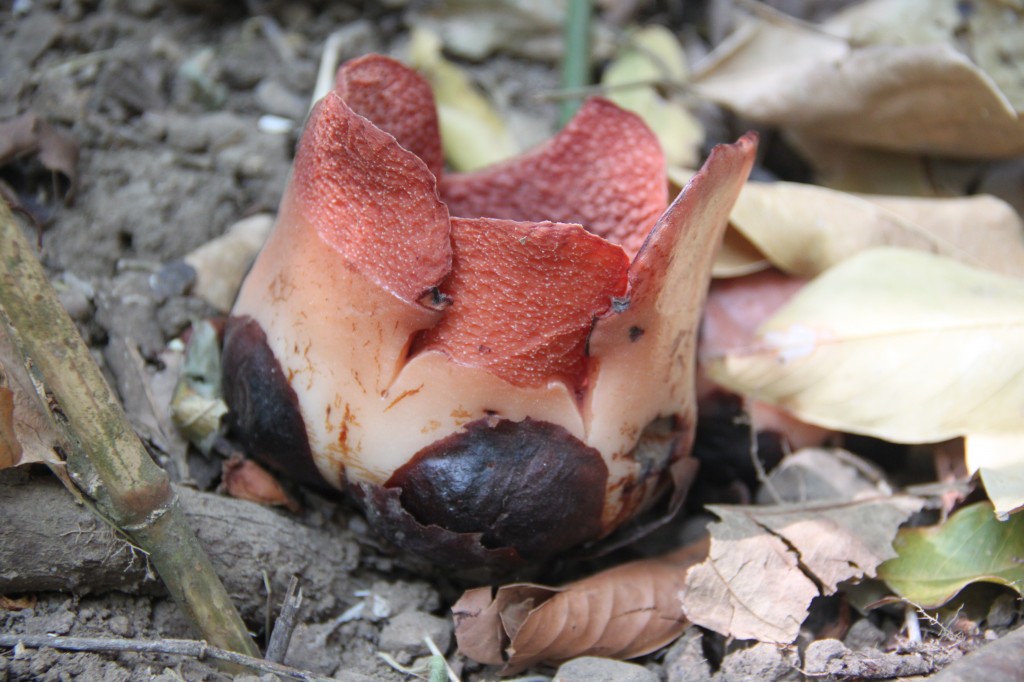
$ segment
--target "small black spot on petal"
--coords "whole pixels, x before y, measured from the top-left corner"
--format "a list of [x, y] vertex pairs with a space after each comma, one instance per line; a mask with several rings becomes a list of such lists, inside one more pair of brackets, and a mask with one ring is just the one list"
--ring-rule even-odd
[[637, 326], [631, 326], [629, 330], [629, 338], [631, 342], [634, 342], [644, 335], [645, 330]]

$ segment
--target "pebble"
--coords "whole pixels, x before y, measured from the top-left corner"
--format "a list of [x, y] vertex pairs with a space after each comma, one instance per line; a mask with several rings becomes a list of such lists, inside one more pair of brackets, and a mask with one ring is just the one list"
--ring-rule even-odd
[[150, 286], [159, 300], [165, 300], [172, 297], [184, 295], [189, 292], [196, 281], [197, 275], [195, 268], [181, 259], [163, 265], [157, 272], [150, 275]]
[[257, 103], [264, 112], [275, 115], [295, 120], [300, 120], [304, 118], [306, 109], [306, 102], [304, 98], [300, 97], [274, 78], [264, 78], [256, 87], [254, 94]]
[[610, 659], [595, 657], [581, 657], [562, 664], [556, 673], [553, 682], [658, 682], [659, 678], [657, 674], [639, 665]]
[[391, 618], [381, 631], [378, 645], [381, 650], [402, 656], [408, 660], [431, 653], [425, 641], [426, 636], [430, 638], [443, 653], [451, 645], [452, 631], [451, 624], [448, 620], [420, 611], [406, 611]]

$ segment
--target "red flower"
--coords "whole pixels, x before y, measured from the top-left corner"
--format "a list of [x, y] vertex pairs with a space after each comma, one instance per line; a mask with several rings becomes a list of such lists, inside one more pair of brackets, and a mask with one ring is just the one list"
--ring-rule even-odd
[[589, 99], [568, 126], [547, 144], [517, 159], [472, 174], [444, 175], [435, 106], [429, 87], [417, 73], [386, 57], [370, 56], [343, 65], [335, 89], [315, 107], [306, 128], [273, 233], [244, 284], [225, 334], [224, 383], [236, 425], [251, 453], [299, 479], [346, 489], [362, 504], [372, 525], [397, 545], [446, 566], [505, 570], [605, 536], [656, 504], [679, 506], [695, 467], [689, 457], [694, 421], [694, 342], [712, 260], [733, 202], [752, 165], [756, 137], [716, 148], [708, 162], [670, 207], [661, 148], [639, 118], [600, 98]]

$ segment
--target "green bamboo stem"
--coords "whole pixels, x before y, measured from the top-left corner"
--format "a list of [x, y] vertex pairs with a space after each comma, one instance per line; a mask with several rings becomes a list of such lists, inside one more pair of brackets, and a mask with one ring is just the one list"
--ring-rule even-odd
[[24, 360], [45, 410], [65, 442], [67, 472], [103, 520], [113, 524], [143, 551], [203, 639], [214, 646], [249, 655], [258, 655], [258, 650], [183, 514], [165, 471], [153, 462], [71, 321], [60, 304], [38, 260], [5, 203], [0, 200], [0, 321]]
[[[565, 46], [562, 67], [561, 87], [563, 91], [578, 91], [590, 84], [590, 58], [591, 0], [570, 0], [564, 28], [564, 38]], [[568, 97], [562, 101], [560, 115], [560, 125], [564, 126], [580, 107], [580, 99], [576, 97]]]

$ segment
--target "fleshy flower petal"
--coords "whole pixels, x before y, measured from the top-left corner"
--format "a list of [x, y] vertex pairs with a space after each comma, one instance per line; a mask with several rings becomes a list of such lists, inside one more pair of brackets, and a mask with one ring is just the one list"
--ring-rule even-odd
[[442, 178], [433, 101], [423, 79], [387, 57], [370, 56], [347, 64], [339, 71], [337, 88], [316, 106], [308, 122], [274, 231], [245, 281], [225, 331], [224, 384], [232, 421], [251, 455], [310, 484], [347, 489], [363, 507], [369, 521], [383, 536], [420, 557], [483, 577], [545, 559], [571, 547], [601, 540], [661, 500], [669, 510], [679, 505], [695, 469], [692, 457], [695, 332], [713, 257], [731, 206], [752, 164], [756, 137], [719, 148], [667, 211], [664, 162], [654, 137], [638, 118], [601, 99], [590, 99], [570, 125], [545, 146], [516, 160], [472, 174]]

